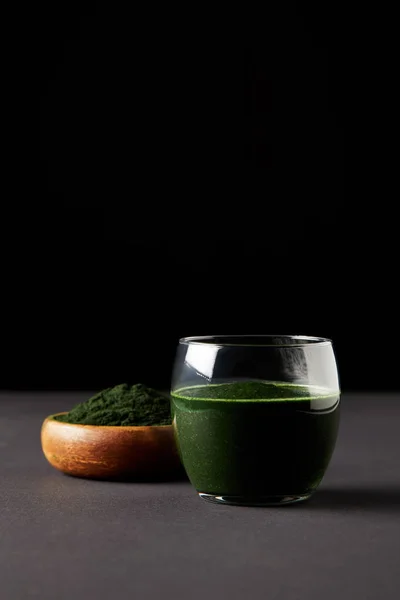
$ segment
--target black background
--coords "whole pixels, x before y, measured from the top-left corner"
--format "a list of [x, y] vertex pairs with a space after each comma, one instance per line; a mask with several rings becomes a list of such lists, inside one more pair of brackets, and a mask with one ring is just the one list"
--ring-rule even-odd
[[[390, 16], [361, 13], [340, 3], [290, 2], [271, 9], [221, 13], [201, 6], [177, 10], [169, 7], [130, 10], [98, 4], [43, 4], [9, 21], [8, 64], [12, 82], [5, 91], [10, 107], [4, 118], [13, 130], [8, 153], [10, 185], [2, 205], [14, 209], [2, 218], [2, 352], [0, 386], [4, 388], [98, 388], [128, 380], [167, 387], [177, 341], [183, 335], [239, 333], [297, 333], [333, 338], [344, 389], [398, 389], [398, 338], [396, 281], [398, 277], [396, 201], [393, 155], [387, 149], [395, 141], [390, 72]], [[388, 28], [384, 36], [379, 19], [384, 17]]]

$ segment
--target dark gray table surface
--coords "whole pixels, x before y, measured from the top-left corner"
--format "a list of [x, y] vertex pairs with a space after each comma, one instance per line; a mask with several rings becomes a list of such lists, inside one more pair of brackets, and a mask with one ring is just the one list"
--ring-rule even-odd
[[39, 431], [43, 418], [52, 412], [70, 409], [73, 404], [88, 397], [88, 393], [2, 393], [0, 402], [0, 599], [7, 600], [38, 598], [46, 600], [130, 598], [157, 599], [162, 597], [193, 600], [250, 599], [387, 600], [400, 597], [400, 395], [343, 395], [341, 430], [333, 460], [318, 493], [306, 504], [283, 508], [243, 508], [213, 505], [199, 499], [188, 482], [148, 484], [98, 482], [63, 476], [46, 463], [41, 451]]

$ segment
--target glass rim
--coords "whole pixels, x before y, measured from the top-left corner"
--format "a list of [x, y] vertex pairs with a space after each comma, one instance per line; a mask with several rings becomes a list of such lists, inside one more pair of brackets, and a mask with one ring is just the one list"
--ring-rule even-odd
[[[191, 344], [220, 347], [264, 347], [275, 348], [298, 347], [325, 346], [332, 345], [332, 340], [324, 337], [307, 336], [303, 335], [274, 334], [255, 334], [245, 335], [242, 334], [238, 335], [218, 335], [196, 336], [183, 337], [179, 339], [179, 344], [184, 344], [189, 345]], [[286, 339], [286, 342], [270, 343], [274, 339]]]

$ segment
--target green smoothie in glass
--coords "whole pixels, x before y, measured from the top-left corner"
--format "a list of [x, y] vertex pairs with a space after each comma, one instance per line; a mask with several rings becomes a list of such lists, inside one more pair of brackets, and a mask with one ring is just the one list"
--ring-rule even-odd
[[[306, 499], [315, 491], [322, 479], [333, 453], [338, 432], [340, 392], [338, 388], [276, 380], [248, 379], [243, 377], [233, 381], [181, 386], [172, 389], [172, 414], [176, 438], [183, 465], [192, 484], [202, 497], [212, 501], [248, 505], [284, 504]], [[279, 353], [279, 361], [283, 355], [284, 365], [288, 363], [299, 372], [299, 365], [305, 364], [304, 353], [292, 350]], [[236, 367], [239, 358], [247, 355], [247, 345], [244, 353], [221, 346], [220, 358]], [[191, 365], [185, 358], [184, 368], [205, 366], [205, 350], [190, 353]], [[250, 354], [255, 365], [260, 356], [271, 361], [268, 347], [262, 351]], [[274, 369], [279, 371], [279, 364], [275, 360]], [[246, 361], [246, 370], [251, 364]], [[323, 364], [319, 358], [318, 365]]]
[[334, 449], [339, 423], [339, 393], [318, 388], [271, 382], [237, 382], [233, 383], [191, 387], [175, 391], [172, 402], [173, 420], [182, 460], [189, 478], [198, 492], [211, 495], [256, 497], [309, 495], [321, 481]]

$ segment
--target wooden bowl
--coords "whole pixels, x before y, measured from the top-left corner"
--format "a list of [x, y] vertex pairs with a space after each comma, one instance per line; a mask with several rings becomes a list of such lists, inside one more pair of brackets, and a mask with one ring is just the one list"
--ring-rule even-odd
[[101, 426], [70, 424], [55, 420], [56, 416], [67, 413], [60, 413], [47, 417], [43, 423], [41, 431], [41, 442], [45, 457], [52, 466], [66, 474], [74, 476], [94, 479], [145, 480], [173, 479], [182, 476], [183, 471], [176, 446], [172, 426]]

